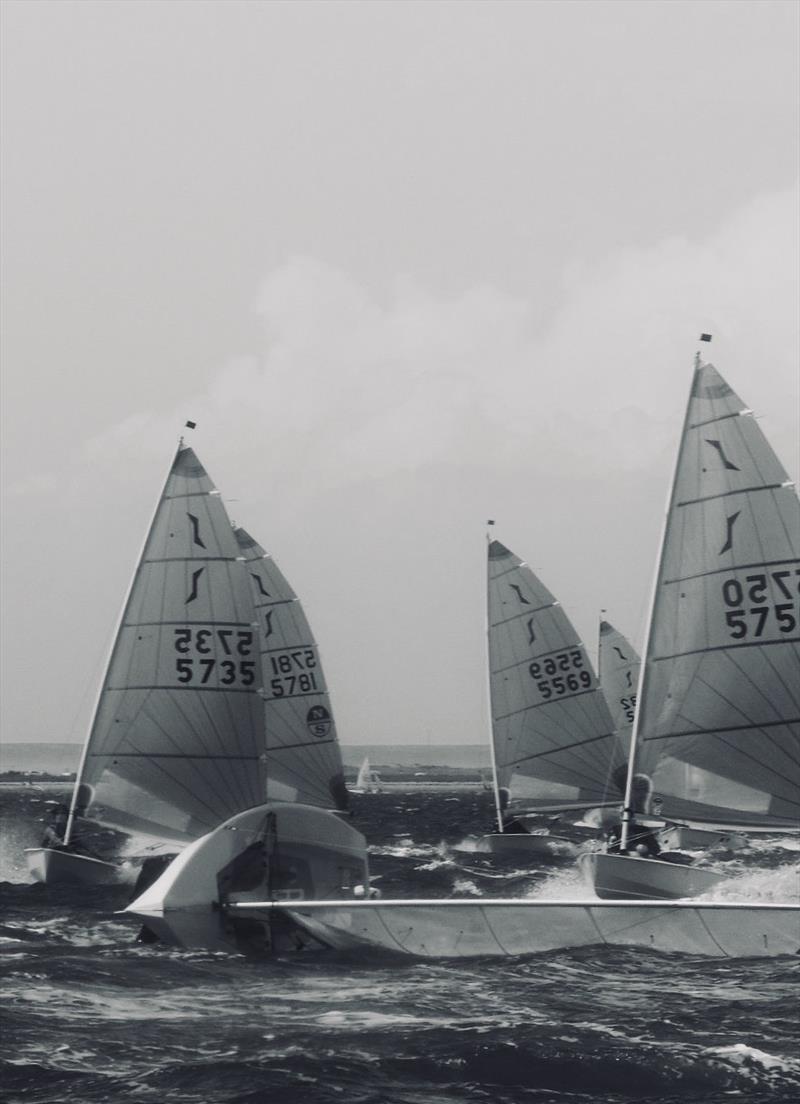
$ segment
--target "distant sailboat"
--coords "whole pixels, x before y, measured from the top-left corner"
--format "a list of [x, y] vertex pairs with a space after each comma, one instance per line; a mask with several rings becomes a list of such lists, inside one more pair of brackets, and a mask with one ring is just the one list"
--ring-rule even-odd
[[[631, 832], [633, 778], [665, 756], [730, 783], [740, 808], [731, 808], [731, 824], [797, 828], [800, 811], [800, 642], [797, 594], [800, 577], [800, 509], [796, 491], [752, 414], [711, 364], [702, 363], [698, 355], [675, 471], [658, 564], [632, 740], [621, 842], [622, 852], [628, 851]], [[600, 897], [684, 897], [702, 892], [721, 878], [718, 873], [625, 854], [587, 854], [580, 861]], [[666, 798], [671, 807], [693, 807], [679, 788]]]
[[[90, 820], [134, 838], [139, 848], [158, 847], [174, 852], [240, 811], [262, 804], [268, 794], [328, 807], [346, 807], [341, 761], [317, 652], [298, 602], [275, 567], [243, 531], [234, 532], [221, 499], [193, 450], [181, 444], [173, 461], [130, 586], [81, 759], [63, 838], [26, 852], [29, 868], [35, 880], [104, 882], [117, 878], [117, 857], [92, 855], [80, 840]], [[281, 614], [273, 613], [269, 602], [283, 603]]]
[[488, 652], [492, 729], [492, 755], [498, 831], [480, 838], [475, 850], [493, 852], [551, 852], [564, 842], [540, 830], [531, 832], [533, 817], [551, 817], [619, 803], [623, 792], [626, 756], [616, 734], [614, 723], [585, 649], [562, 607], [526, 564], [496, 539], [488, 545]]
[[381, 789], [380, 782], [380, 776], [371, 770], [369, 758], [365, 757], [359, 769], [354, 787], [351, 792], [358, 793], [379, 793]]

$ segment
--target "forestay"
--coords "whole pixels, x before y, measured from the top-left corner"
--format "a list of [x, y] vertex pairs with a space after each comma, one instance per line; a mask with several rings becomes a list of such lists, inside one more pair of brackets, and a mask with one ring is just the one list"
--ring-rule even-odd
[[274, 561], [245, 530], [237, 528], [234, 535], [246, 569], [257, 618], [267, 762], [267, 801], [297, 802], [329, 808], [346, 809], [348, 801], [339, 746], [327, 688], [317, 646], [299, 600]]
[[257, 692], [261, 684], [258, 628], [247, 577], [238, 558], [241, 553], [221, 498], [192, 449], [180, 447], [162, 493], [126, 603], [90, 731], [75, 797], [78, 814], [91, 804], [92, 816], [115, 828], [182, 843], [207, 832], [234, 813], [264, 800], [265, 784], [263, 701]]
[[614, 723], [584, 647], [564, 611], [528, 566], [497, 540], [489, 544], [488, 575], [488, 626], [490, 685], [496, 784], [509, 812], [565, 808], [574, 805], [598, 805], [609, 801], [618, 803], [623, 790], [626, 755], [615, 734]]
[[667, 755], [738, 784], [747, 798], [743, 819], [775, 824], [796, 822], [800, 809], [800, 636], [798, 632], [798, 585], [800, 581], [800, 507], [795, 490], [753, 416], [712, 365], [701, 363], [698, 358], [680, 447], [658, 571], [637, 723], [637, 763], [649, 765]]

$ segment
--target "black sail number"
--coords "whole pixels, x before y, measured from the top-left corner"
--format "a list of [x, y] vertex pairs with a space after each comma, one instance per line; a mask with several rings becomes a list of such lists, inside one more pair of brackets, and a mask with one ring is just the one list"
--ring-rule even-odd
[[174, 629], [172, 642], [175, 655], [175, 678], [180, 685], [193, 687], [218, 686], [240, 689], [254, 686], [256, 679], [256, 660], [252, 657], [255, 653], [255, 635], [252, 630], [233, 627], [205, 626], [193, 626]]
[[[781, 569], [749, 574], [741, 579], [734, 577], [724, 580], [721, 589], [721, 595], [726, 608], [724, 612], [726, 627], [730, 638], [735, 641], [756, 641], [766, 634], [777, 632], [784, 635], [794, 632], [798, 627], [797, 594], [800, 589], [800, 569]], [[773, 595], [780, 600], [774, 603], [770, 601], [770, 582]]]
[[556, 699], [589, 689], [593, 685], [592, 675], [584, 666], [582, 652], [577, 649], [571, 649], [530, 663], [528, 669], [530, 677], [535, 681], [537, 689], [544, 700]]

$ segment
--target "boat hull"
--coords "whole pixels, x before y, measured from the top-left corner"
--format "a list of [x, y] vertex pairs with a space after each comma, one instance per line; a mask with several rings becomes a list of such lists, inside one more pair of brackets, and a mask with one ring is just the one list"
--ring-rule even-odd
[[712, 870], [654, 859], [592, 852], [579, 856], [578, 864], [585, 879], [601, 900], [639, 901], [644, 900], [678, 900], [702, 895], [725, 879], [724, 875]]
[[738, 850], [747, 846], [748, 841], [746, 836], [740, 832], [721, 828], [707, 828], [677, 824], [664, 829], [659, 835], [659, 842], [663, 850], [700, 850], [714, 848], [723, 848], [729, 850]]
[[634, 946], [671, 953], [679, 952], [720, 957], [796, 955], [800, 949], [800, 906], [741, 903], [549, 901], [512, 900], [462, 901], [458, 900], [416, 901], [310, 902], [286, 910], [296, 924], [320, 942], [340, 950], [382, 949], [425, 958], [511, 957], [591, 945]]
[[28, 870], [35, 881], [50, 884], [101, 885], [112, 884], [120, 880], [120, 870], [118, 866], [95, 858], [68, 851], [42, 847], [26, 849], [25, 854]]
[[[529, 856], [566, 857], [577, 855], [578, 849], [573, 842], [563, 838], [544, 834], [520, 833], [491, 833], [478, 838], [469, 849], [471, 853], [521, 857]], [[468, 850], [462, 846], [456, 850]]]

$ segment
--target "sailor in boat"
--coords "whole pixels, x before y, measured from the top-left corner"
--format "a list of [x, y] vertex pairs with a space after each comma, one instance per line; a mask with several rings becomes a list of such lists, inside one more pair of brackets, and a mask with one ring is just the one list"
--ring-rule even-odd
[[[651, 858], [661, 855], [661, 849], [658, 839], [658, 832], [631, 819], [629, 826], [629, 848], [623, 853], [628, 854], [632, 852], [642, 857]], [[622, 833], [621, 808], [618, 815], [619, 819], [615, 817], [613, 823], [606, 829], [606, 851], [611, 854], [622, 854], [620, 845]]]
[[662, 851], [658, 838], [660, 828], [643, 824], [636, 820], [637, 815], [648, 816], [652, 806], [657, 806], [660, 812], [661, 802], [660, 798], [653, 799], [652, 780], [646, 774], [636, 774], [633, 779], [632, 792], [633, 814], [629, 824], [628, 835], [628, 848], [623, 852], [621, 848], [623, 806], [609, 818], [603, 817], [601, 821], [605, 836], [606, 851], [611, 854], [634, 854], [644, 858], [667, 857]]
[[64, 841], [69, 815], [69, 807], [61, 802], [57, 807], [50, 821], [46, 826], [41, 843], [42, 847], [57, 849], [67, 849], [69, 845], [65, 845]]

